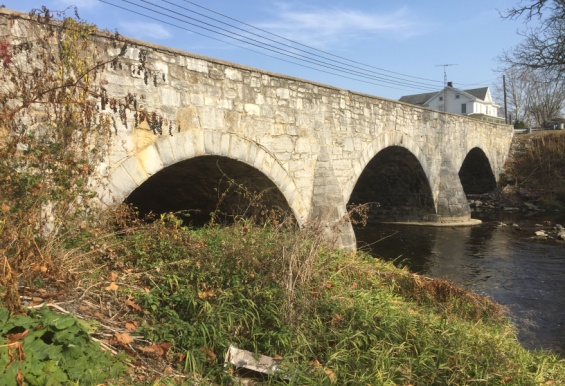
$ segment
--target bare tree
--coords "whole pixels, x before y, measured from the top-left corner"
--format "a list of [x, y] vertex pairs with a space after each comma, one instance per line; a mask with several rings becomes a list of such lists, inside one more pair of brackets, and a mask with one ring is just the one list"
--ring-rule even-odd
[[565, 86], [563, 81], [555, 80], [555, 74], [546, 74], [546, 71], [535, 70], [531, 70], [527, 73], [529, 78], [526, 97], [526, 107], [528, 115], [533, 119], [537, 126], [543, 126], [561, 116], [561, 111], [565, 106]]
[[[534, 126], [541, 127], [561, 116], [561, 111], [565, 106], [565, 81], [560, 79], [553, 73], [547, 70], [537, 69], [533, 69], [525, 66], [513, 65], [501, 70], [506, 76], [507, 110], [513, 117], [514, 121], [519, 121], [530, 127]], [[503, 91], [502, 83], [495, 87], [495, 95], [502, 95]]]
[[503, 60], [510, 64], [530, 67], [536, 69], [550, 69], [555, 76], [565, 76], [565, 0], [539, 0], [527, 1], [523, 0], [519, 2], [519, 6], [508, 9], [502, 14], [502, 18], [515, 19], [522, 17], [528, 22], [535, 18], [540, 19], [540, 26], [529, 28], [524, 34], [525, 40], [511, 51], [503, 54]]
[[[527, 99], [529, 83], [527, 75], [523, 69], [517, 66], [510, 66], [499, 71], [505, 75], [505, 77], [507, 100], [507, 113], [511, 116], [513, 121], [519, 121], [528, 126], [533, 126], [533, 122], [527, 110]], [[494, 86], [494, 93], [499, 100], [503, 100], [504, 90], [504, 86], [501, 78], [500, 83]]]
[[507, 9], [503, 14], [504, 18], [516, 19], [521, 17], [525, 17], [527, 22], [535, 17], [543, 17], [544, 12], [547, 11], [558, 17], [565, 17], [565, 0], [528, 0], [530, 1], [520, 0], [518, 6]]

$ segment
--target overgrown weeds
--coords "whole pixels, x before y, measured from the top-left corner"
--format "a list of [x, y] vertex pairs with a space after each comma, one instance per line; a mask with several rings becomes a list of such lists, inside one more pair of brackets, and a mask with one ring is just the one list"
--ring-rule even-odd
[[[88, 181], [92, 177], [91, 162], [98, 150], [81, 129], [89, 128], [89, 138], [103, 138], [108, 132], [107, 122], [99, 116], [93, 120], [95, 91], [88, 83], [100, 62], [89, 62], [88, 28], [64, 38], [60, 51], [50, 51], [48, 36], [38, 40], [46, 51], [32, 52], [43, 60], [38, 69], [61, 68], [41, 79], [17, 78], [34, 72], [19, 71], [15, 63], [25, 64], [31, 52], [23, 45], [15, 51], [0, 43], [4, 96], [9, 97], [0, 111], [0, 131], [10, 135], [2, 139], [0, 154], [0, 275], [3, 306], [0, 310], [0, 364], [7, 384], [58, 382], [94, 383], [106, 379], [117, 384], [154, 382], [237, 384], [237, 368], [224, 366], [222, 357], [230, 345], [279, 358], [281, 372], [255, 383], [307, 385], [334, 384], [415, 384], [557, 384], [565, 382], [565, 365], [551, 353], [527, 352], [518, 343], [512, 326], [506, 322], [500, 308], [488, 300], [466, 292], [446, 282], [416, 276], [364, 254], [331, 249], [317, 228], [299, 229], [279, 219], [260, 223], [239, 218], [230, 226], [209, 225], [201, 228], [187, 228], [175, 214], [165, 213], [150, 222], [141, 222], [126, 206], [102, 213], [88, 205]], [[93, 335], [106, 350], [128, 353], [128, 376], [112, 380], [123, 368], [113, 357], [101, 354], [90, 339]], [[32, 310], [43, 306], [65, 311], [96, 322], [86, 323], [45, 310]], [[41, 106], [45, 119], [29, 120], [30, 97]], [[101, 107], [108, 103], [121, 114], [128, 106], [103, 99]]]
[[[270, 384], [343, 384], [351, 381], [357, 384], [526, 384], [565, 379], [563, 364], [550, 354], [526, 352], [518, 343], [512, 326], [506, 322], [502, 309], [491, 301], [465, 291], [447, 282], [416, 276], [367, 255], [329, 249], [318, 237], [300, 231], [242, 221], [228, 227], [210, 226], [199, 229], [186, 228], [173, 216], [164, 216], [152, 223], [120, 236], [121, 244], [113, 249], [116, 259], [106, 263], [117, 272], [125, 272], [121, 295], [133, 299], [138, 307], [138, 332], [153, 342], [170, 342], [168, 357], [178, 371], [223, 384], [234, 382], [235, 368], [226, 372], [222, 360], [229, 345], [282, 359], [280, 379], [276, 376], [266, 381]], [[535, 364], [544, 360], [547, 367], [541, 370]]]
[[506, 183], [514, 185], [528, 194], [530, 199], [536, 199], [546, 207], [561, 210], [565, 207], [565, 133], [560, 131], [554, 132], [543, 131], [531, 134], [516, 136], [514, 140], [512, 155], [506, 166]]

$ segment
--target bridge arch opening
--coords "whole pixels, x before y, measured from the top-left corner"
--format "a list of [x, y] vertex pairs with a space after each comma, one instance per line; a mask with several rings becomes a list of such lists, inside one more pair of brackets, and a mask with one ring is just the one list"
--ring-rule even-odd
[[215, 222], [229, 223], [239, 217], [262, 221], [268, 218], [280, 220], [290, 218], [292, 222], [296, 223], [291, 209], [282, 193], [268, 177], [258, 170], [243, 162], [223, 156], [205, 155], [181, 161], [164, 168], [152, 176], [130, 193], [124, 202], [138, 209], [140, 217], [144, 217], [150, 213], [159, 214], [170, 212], [181, 212], [186, 223], [193, 226], [202, 226], [209, 222], [213, 212]]
[[465, 158], [458, 174], [464, 191], [466, 195], [482, 194], [491, 192], [496, 189], [496, 180], [489, 161], [484, 151], [477, 147], [471, 149]]
[[390, 146], [377, 153], [366, 166], [359, 178], [353, 190], [347, 207], [358, 204], [371, 203], [368, 222], [404, 222], [423, 221], [428, 215], [436, 213], [431, 189], [426, 175], [422, 166], [416, 156], [404, 147], [398, 146]]

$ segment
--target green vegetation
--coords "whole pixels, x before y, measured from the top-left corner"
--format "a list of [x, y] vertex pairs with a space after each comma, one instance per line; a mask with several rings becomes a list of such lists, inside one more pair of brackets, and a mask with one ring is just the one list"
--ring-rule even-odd
[[[255, 383], [295, 385], [352, 384], [360, 385], [499, 384], [525, 385], [565, 383], [565, 362], [550, 353], [527, 351], [521, 347], [501, 308], [491, 301], [445, 282], [415, 275], [364, 254], [330, 249], [316, 229], [299, 230], [282, 222], [268, 222], [260, 227], [256, 221], [240, 220], [229, 226], [211, 225], [198, 229], [187, 228], [174, 214], [164, 215], [152, 222], [141, 222], [127, 207], [103, 212], [90, 205], [88, 183], [96, 177], [92, 170], [112, 129], [107, 116], [95, 108], [100, 97], [91, 83], [103, 62], [96, 57], [97, 48], [90, 44], [91, 26], [66, 19], [72, 33], [42, 27], [53, 16], [45, 11], [36, 17], [33, 47], [0, 42], [1, 77], [0, 148], [0, 383], [10, 385], [98, 384], [238, 384], [239, 369], [224, 366], [223, 356], [230, 345], [281, 360], [280, 371], [272, 376], [255, 379]], [[124, 101], [102, 99], [116, 111], [123, 112], [134, 102], [126, 96]], [[37, 108], [42, 114], [35, 120], [28, 119]], [[50, 45], [54, 35], [60, 45]]]
[[[124, 350], [130, 354], [130, 370], [115, 384], [142, 384], [157, 376], [135, 373], [133, 364], [142, 358], [146, 365], [158, 369], [160, 382], [168, 384], [235, 384], [239, 372], [237, 368], [224, 366], [224, 357], [229, 345], [281, 359], [280, 371], [272, 377], [255, 379], [256, 383], [310, 385], [351, 383], [363, 385], [406, 384], [418, 385], [441, 384], [511, 384], [516, 385], [559, 384], [565, 381], [565, 362], [550, 353], [526, 351], [519, 343], [500, 306], [487, 299], [461, 289], [447, 282], [418, 276], [366, 255], [327, 248], [316, 232], [269, 225], [258, 226], [246, 220], [227, 226], [213, 225], [198, 229], [187, 228], [173, 215], [166, 215], [149, 224], [130, 219], [125, 209], [104, 228], [84, 228], [78, 239], [68, 239], [68, 249], [59, 258], [73, 263], [72, 270], [82, 283], [71, 284], [75, 296], [67, 295], [66, 302], [82, 313], [86, 304], [92, 308], [95, 299], [104, 304], [89, 313], [99, 319], [99, 325], [110, 324], [101, 314], [113, 303], [112, 320], [120, 326], [134, 326], [106, 341], [117, 351]], [[30, 331], [21, 346], [28, 359], [45, 362], [39, 365], [49, 369], [49, 358], [32, 353], [33, 347], [26, 339], [43, 330], [31, 324], [37, 311], [28, 311], [28, 317], [13, 316], [2, 332], [3, 339], [11, 339], [4, 330], [14, 332]], [[73, 352], [77, 361], [92, 355], [93, 346], [83, 346], [84, 331], [74, 319], [60, 322], [50, 313], [49, 320], [35, 325], [54, 325], [70, 344], [82, 348]], [[120, 369], [119, 365], [92, 361], [92, 367], [86, 366], [82, 383], [87, 385], [90, 374], [110, 375], [94, 369], [97, 364], [107, 371]], [[117, 223], [121, 224], [119, 232], [100, 232]], [[18, 362], [21, 369], [27, 369], [25, 362]]]
[[84, 384], [98, 384], [109, 378], [115, 377], [126, 368], [107, 354], [100, 351], [100, 347], [92, 341], [88, 333], [91, 327], [88, 323], [78, 320], [74, 317], [53, 312], [45, 307], [39, 310], [30, 309], [26, 315], [16, 315], [9, 317], [8, 311], [0, 305], [0, 367], [3, 371], [0, 375], [0, 383], [7, 386], [16, 384], [47, 385], [67, 384], [79, 381]]

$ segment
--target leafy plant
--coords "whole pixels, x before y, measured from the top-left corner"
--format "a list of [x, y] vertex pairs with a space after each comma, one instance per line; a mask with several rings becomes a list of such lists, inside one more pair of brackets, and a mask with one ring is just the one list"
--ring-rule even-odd
[[31, 309], [25, 314], [10, 317], [7, 309], [0, 306], [0, 374], [0, 384], [8, 386], [25, 384], [36, 385], [50, 385], [67, 384], [71, 382], [85, 384], [99, 384], [110, 378], [115, 378], [125, 371], [126, 367], [117, 359], [102, 351], [99, 345], [90, 338], [88, 331], [91, 327], [86, 323], [71, 316], [55, 313], [46, 308], [35, 310]]

